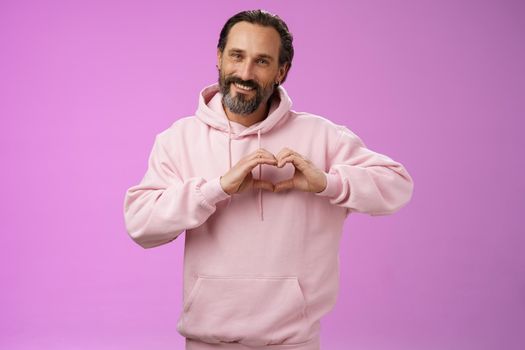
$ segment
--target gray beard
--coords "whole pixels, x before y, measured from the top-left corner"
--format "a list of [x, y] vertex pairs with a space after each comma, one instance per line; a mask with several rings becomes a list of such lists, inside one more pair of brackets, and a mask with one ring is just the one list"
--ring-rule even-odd
[[265, 94], [264, 87], [261, 92], [261, 90], [256, 87], [255, 96], [250, 99], [246, 99], [246, 95], [239, 93], [234, 97], [232, 96], [231, 91], [231, 84], [227, 85], [226, 82], [227, 78], [221, 79], [221, 75], [219, 70], [219, 90], [222, 95], [222, 101], [223, 105], [229, 109], [233, 113], [240, 115], [248, 115], [256, 111], [265, 98], [268, 97], [268, 102], [275, 90], [275, 87], [270, 90], [267, 97], [263, 94]]
[[223, 91], [222, 101], [225, 106], [233, 113], [241, 115], [248, 115], [256, 111], [262, 101], [263, 97], [256, 90], [256, 95], [252, 98], [247, 100], [243, 94], [237, 94], [235, 98], [231, 94], [231, 89], [224, 93]]

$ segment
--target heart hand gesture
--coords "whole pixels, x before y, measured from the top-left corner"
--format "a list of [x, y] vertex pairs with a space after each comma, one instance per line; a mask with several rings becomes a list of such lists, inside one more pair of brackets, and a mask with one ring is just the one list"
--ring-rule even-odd
[[277, 163], [275, 156], [266, 150], [261, 148], [249, 154], [241, 159], [224, 175], [220, 177], [220, 184], [224, 191], [229, 194], [238, 193], [248, 189], [253, 189], [262, 188], [270, 191], [274, 191], [274, 186], [271, 182], [263, 180], [254, 179], [252, 175], [252, 169], [261, 164], [269, 164], [275, 166]]
[[324, 190], [327, 185], [327, 181], [325, 173], [321, 170], [314, 166], [312, 162], [304, 157], [300, 154], [288, 148], [283, 148], [276, 157], [277, 161], [277, 167], [282, 168], [287, 163], [292, 163], [295, 168], [293, 177], [289, 179], [280, 182], [274, 185], [274, 192], [279, 192], [291, 189], [295, 189], [307, 192], [313, 192], [318, 193]]
[[[324, 190], [327, 185], [327, 181], [325, 173], [321, 170], [315, 167], [311, 161], [305, 158], [300, 154], [288, 148], [283, 148], [276, 157], [268, 151], [262, 148], [244, 157], [224, 175], [221, 177], [220, 182], [224, 191], [229, 194], [238, 193], [250, 188], [260, 188], [275, 192], [281, 192], [291, 189], [295, 189], [307, 192], [314, 192], [318, 193]], [[276, 166], [281, 168], [287, 163], [292, 163], [295, 168], [293, 177], [275, 184], [265, 180], [254, 179], [251, 173], [252, 169], [261, 164], [266, 164]]]

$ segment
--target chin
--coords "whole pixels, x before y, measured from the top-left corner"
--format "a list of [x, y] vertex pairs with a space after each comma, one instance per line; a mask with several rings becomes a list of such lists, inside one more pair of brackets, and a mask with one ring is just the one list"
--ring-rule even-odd
[[242, 98], [246, 101], [246, 100], [250, 100], [256, 97], [256, 95], [252, 95], [238, 92], [235, 92], [231, 94], [233, 98], [240, 98], [242, 94]]

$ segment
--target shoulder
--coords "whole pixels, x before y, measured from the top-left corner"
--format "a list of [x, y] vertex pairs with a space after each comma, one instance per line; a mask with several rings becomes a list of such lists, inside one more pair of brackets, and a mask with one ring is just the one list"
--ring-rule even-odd
[[307, 112], [298, 112], [292, 110], [289, 122], [291, 122], [291, 125], [295, 128], [308, 129], [313, 131], [319, 135], [324, 134], [332, 138], [337, 137], [344, 132], [354, 134], [346, 125], [339, 124], [331, 120], [326, 117], [316, 114]]
[[365, 145], [362, 139], [352, 130], [346, 125], [337, 123], [325, 117], [313, 113], [292, 111], [292, 114], [290, 118], [291, 124], [290, 129], [303, 135], [310, 139], [315, 140], [317, 144], [324, 145], [330, 150], [334, 150], [341, 144], [346, 144], [354, 146], [363, 146]]
[[175, 139], [179, 137], [187, 134], [191, 131], [199, 127], [200, 123], [195, 116], [185, 116], [180, 118], [175, 121], [167, 128], [163, 130], [156, 135], [159, 141], [167, 141], [171, 139]]

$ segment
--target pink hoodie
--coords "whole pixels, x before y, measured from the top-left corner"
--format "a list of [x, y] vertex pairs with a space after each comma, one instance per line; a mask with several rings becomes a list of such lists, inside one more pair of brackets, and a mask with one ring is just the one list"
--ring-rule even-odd
[[[367, 149], [362, 140], [345, 126], [338, 125], [320, 116], [291, 110], [292, 102], [284, 88], [279, 86], [267, 118], [249, 127], [228, 120], [222, 106], [217, 84], [206, 86], [200, 93], [196, 115], [181, 118], [156, 136], [147, 171], [140, 184], [130, 187], [126, 193], [124, 207], [126, 228], [131, 238], [146, 249], [172, 242], [185, 230], [183, 306], [177, 325], [178, 332], [187, 338], [186, 349], [319, 349], [320, 319], [332, 309], [338, 296], [339, 244], [344, 222], [350, 212], [383, 215], [394, 213], [410, 201], [413, 190], [413, 181], [403, 165], [386, 156]], [[285, 146], [304, 156], [327, 174], [327, 186], [322, 192], [312, 193], [295, 190], [276, 193], [265, 190], [245, 191], [231, 196], [223, 191], [219, 179], [244, 156], [262, 147], [275, 155]], [[275, 183], [293, 177], [294, 167], [289, 163], [282, 168], [264, 164], [253, 170], [253, 176]]]

